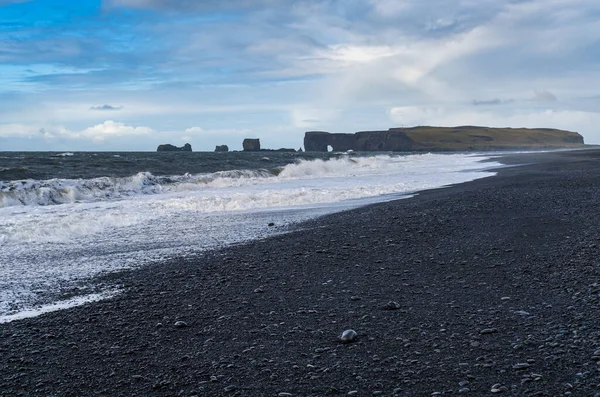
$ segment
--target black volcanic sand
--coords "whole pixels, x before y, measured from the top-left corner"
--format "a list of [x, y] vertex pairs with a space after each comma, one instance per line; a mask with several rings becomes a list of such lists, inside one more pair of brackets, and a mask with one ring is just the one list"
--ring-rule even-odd
[[[534, 163], [501, 170], [498, 176], [422, 193], [414, 198], [379, 204], [322, 218], [300, 225], [301, 229], [284, 235], [105, 277], [103, 281], [122, 285], [126, 292], [112, 299], [0, 326], [0, 396], [279, 396], [376, 395], [393, 396], [467, 395], [556, 396], [597, 396], [600, 392], [600, 150], [507, 156], [502, 161], [509, 164]], [[351, 328], [359, 334], [355, 343], [341, 344], [337, 339], [343, 330]], [[175, 321], [184, 321], [188, 326], [176, 327]]]

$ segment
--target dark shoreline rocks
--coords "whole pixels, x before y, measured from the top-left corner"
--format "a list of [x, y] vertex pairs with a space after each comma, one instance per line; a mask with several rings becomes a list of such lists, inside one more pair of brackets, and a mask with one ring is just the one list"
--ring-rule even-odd
[[[598, 319], [600, 265], [600, 150], [503, 156], [501, 162], [529, 165], [499, 169], [499, 175], [447, 188], [423, 192], [412, 198], [369, 206], [307, 222], [291, 233], [106, 276], [100, 281], [124, 287], [125, 293], [108, 300], [0, 326], [0, 396], [217, 396], [438, 395], [581, 396], [597, 396], [599, 379], [600, 323]], [[351, 343], [339, 343], [342, 331], [353, 328], [359, 336]], [[380, 310], [391, 302], [398, 302], [398, 310]]]

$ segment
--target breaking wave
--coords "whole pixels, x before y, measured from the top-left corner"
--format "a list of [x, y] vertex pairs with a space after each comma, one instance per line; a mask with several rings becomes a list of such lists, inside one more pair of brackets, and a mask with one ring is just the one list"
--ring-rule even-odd
[[226, 171], [209, 174], [192, 175], [188, 174], [175, 176], [157, 176], [147, 172], [141, 172], [129, 177], [104, 177], [89, 179], [74, 179], [27, 180], [4, 182], [0, 182], [0, 207], [16, 206], [51, 205], [81, 202], [113, 200], [131, 197], [137, 195], [149, 195], [175, 191], [200, 189], [204, 186], [217, 185], [231, 185], [240, 184], [239, 180], [246, 179], [250, 180], [273, 177], [272, 173], [266, 170], [243, 170], [239, 171]]
[[270, 169], [221, 171], [213, 173], [158, 176], [144, 171], [128, 177], [102, 177], [90, 179], [64, 179], [34, 180], [30, 179], [4, 182], [0, 181], [0, 207], [19, 206], [42, 206], [81, 202], [116, 200], [137, 195], [151, 195], [164, 193], [224, 188], [273, 182], [288, 179], [304, 179], [330, 177], [351, 176], [365, 172], [397, 166], [398, 160], [389, 156], [353, 157], [344, 157], [328, 160], [303, 160], [283, 167]]
[[[211, 173], [158, 176], [148, 172], [141, 172], [129, 177], [102, 177], [90, 179], [61, 179], [39, 180], [28, 179], [0, 182], [0, 208], [14, 206], [39, 206], [119, 200], [142, 196], [176, 193], [188, 193], [196, 195], [209, 191], [211, 197], [226, 189], [256, 186], [251, 189], [254, 197], [258, 190], [267, 195], [275, 183], [296, 181], [296, 187], [301, 189], [299, 196], [306, 200], [305, 188], [311, 188], [312, 181], [336, 179], [337, 184], [352, 180], [355, 182], [349, 190], [356, 191], [345, 198], [355, 198], [387, 193], [389, 189], [358, 193], [361, 187], [357, 180], [363, 177], [369, 178], [404, 175], [427, 174], [442, 164], [449, 166], [461, 168], [476, 161], [463, 156], [418, 154], [405, 156], [378, 155], [362, 157], [344, 156], [328, 160], [303, 160], [281, 167], [269, 169], [222, 171]], [[345, 196], [344, 190], [351, 186], [341, 186], [339, 197]], [[382, 184], [387, 185], [385, 179]]]

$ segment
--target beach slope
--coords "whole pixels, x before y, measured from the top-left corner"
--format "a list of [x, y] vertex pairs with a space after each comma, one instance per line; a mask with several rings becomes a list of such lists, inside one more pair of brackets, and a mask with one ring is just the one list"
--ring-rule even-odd
[[[553, 396], [563, 395], [592, 396], [599, 392], [600, 324], [598, 313], [600, 298], [600, 151], [594, 150], [504, 156], [502, 162], [517, 166], [500, 169], [499, 175], [447, 188], [423, 192], [415, 197], [361, 208], [312, 221], [288, 234], [187, 258], [174, 259], [142, 269], [108, 276], [102, 281], [121, 285], [125, 292], [111, 299], [0, 326], [0, 396], [203, 396], [452, 395], [463, 393], [468, 395]], [[354, 343], [340, 344], [337, 337], [348, 328], [359, 334]]]

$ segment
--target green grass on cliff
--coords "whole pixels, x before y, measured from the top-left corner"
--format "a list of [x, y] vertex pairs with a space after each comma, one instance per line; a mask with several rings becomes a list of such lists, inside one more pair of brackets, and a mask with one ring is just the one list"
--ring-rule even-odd
[[497, 150], [517, 148], [553, 148], [578, 147], [583, 145], [583, 139], [578, 133], [562, 130], [541, 128], [537, 129], [521, 128], [496, 128], [471, 126], [451, 127], [441, 127], [419, 126], [421, 127], [391, 129], [402, 131], [415, 142], [416, 146], [423, 149], [434, 148], [438, 150]]

